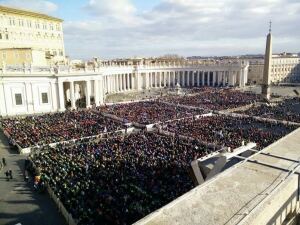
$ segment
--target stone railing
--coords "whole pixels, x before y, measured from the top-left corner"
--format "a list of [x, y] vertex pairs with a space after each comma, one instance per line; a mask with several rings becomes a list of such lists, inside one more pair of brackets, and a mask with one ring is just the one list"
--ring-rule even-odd
[[183, 68], [196, 69], [207, 66], [210, 67], [216, 67], [216, 68], [224, 66], [229, 68], [234, 67], [243, 67], [248, 65], [248, 63], [237, 61], [232, 62], [212, 62], [190, 63], [191, 62], [183, 63], [162, 63], [142, 64], [138, 65], [116, 64], [85, 64], [84, 66], [80, 67], [69, 65], [34, 66], [30, 65], [14, 66], [2, 65], [0, 68], [0, 74], [8, 74], [6, 73], [15, 74], [57, 74], [80, 73], [91, 73], [100, 72], [104, 71], [108, 69], [121, 69], [119, 68], [126, 69], [134, 70], [145, 69], [165, 69], [163, 68], [178, 69]]

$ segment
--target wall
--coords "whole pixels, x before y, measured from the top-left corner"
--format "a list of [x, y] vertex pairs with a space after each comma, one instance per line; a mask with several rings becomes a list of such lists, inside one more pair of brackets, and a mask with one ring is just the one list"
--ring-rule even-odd
[[21, 68], [24, 64], [28, 65], [37, 66], [47, 66], [46, 58], [45, 56], [45, 52], [41, 50], [36, 50], [29, 48], [13, 48], [9, 49], [0, 49], [0, 68], [4, 67], [2, 66], [3, 62], [4, 62], [6, 66], [21, 66]]
[[[12, 78], [2, 79], [0, 86], [0, 94], [1, 98], [0, 107], [0, 112], [2, 116], [10, 115], [31, 114], [35, 113], [54, 112], [58, 110], [58, 100], [56, 79], [44, 77], [45, 78], [26, 78], [18, 79]], [[20, 94], [23, 102], [19, 105], [17, 104], [15, 96], [16, 94]], [[42, 98], [42, 93], [46, 93], [48, 98], [48, 102], [43, 103]]]

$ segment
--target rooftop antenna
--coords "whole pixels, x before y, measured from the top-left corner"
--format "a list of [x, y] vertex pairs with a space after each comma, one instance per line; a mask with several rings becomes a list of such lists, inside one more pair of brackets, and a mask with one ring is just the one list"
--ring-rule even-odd
[[269, 26], [269, 33], [271, 33], [272, 29], [272, 21], [270, 19]]

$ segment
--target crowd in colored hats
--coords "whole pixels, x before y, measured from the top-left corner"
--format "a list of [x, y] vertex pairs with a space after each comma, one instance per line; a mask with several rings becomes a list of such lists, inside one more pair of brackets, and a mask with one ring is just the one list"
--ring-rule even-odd
[[249, 93], [243, 92], [236, 90], [228, 88], [229, 89], [211, 88], [207, 87], [200, 89], [195, 89], [195, 94], [191, 95], [179, 96], [167, 96], [162, 98], [162, 100], [173, 103], [178, 104], [199, 107], [211, 110], [221, 110], [238, 107], [254, 103], [261, 100], [260, 95]]
[[168, 120], [172, 120], [190, 116], [203, 114], [205, 110], [197, 109], [189, 109], [182, 107], [176, 105], [168, 104], [156, 100], [154, 101], [148, 101], [136, 102], [121, 104], [107, 105], [97, 108], [102, 112], [115, 115], [116, 116], [125, 119], [126, 121], [135, 122], [146, 125], [146, 124], [150, 124], [168, 121]]
[[105, 132], [110, 132], [122, 129], [122, 125], [121, 124], [92, 111], [93, 110], [87, 110], [83, 111], [69, 111], [51, 114], [28, 116], [21, 118], [7, 118], [0, 121], [5, 134], [22, 148], [29, 147], [35, 145], [41, 145], [85, 137], [99, 134]]
[[263, 104], [257, 107], [253, 107], [245, 111], [239, 111], [236, 113], [242, 113], [253, 116], [257, 116], [267, 118], [279, 120], [285, 120], [287, 121], [300, 123], [300, 98], [293, 98], [289, 99], [285, 99], [284, 101], [280, 102], [277, 104]]
[[174, 121], [163, 125], [162, 129], [175, 133], [186, 136], [195, 138], [200, 141], [208, 143], [213, 143], [217, 145], [229, 147], [232, 149], [239, 147], [244, 143], [255, 142], [259, 150], [269, 145], [292, 131], [298, 127], [294, 125], [285, 125], [281, 123], [274, 122], [258, 121], [252, 118], [233, 117], [221, 115], [210, 116], [201, 117], [198, 119], [185, 119], [178, 121]]
[[78, 222], [79, 225], [108, 224], [130, 224], [136, 221], [188, 191], [194, 187], [190, 174], [190, 164], [192, 160], [214, 151], [195, 141], [185, 141], [173, 136], [165, 136], [155, 133], [146, 133], [142, 131], [128, 136], [119, 136], [112, 138], [100, 139], [94, 142], [78, 142], [74, 145], [60, 144], [54, 148], [44, 147], [30, 156], [41, 174], [44, 174], [58, 198], [62, 201], [66, 208]]

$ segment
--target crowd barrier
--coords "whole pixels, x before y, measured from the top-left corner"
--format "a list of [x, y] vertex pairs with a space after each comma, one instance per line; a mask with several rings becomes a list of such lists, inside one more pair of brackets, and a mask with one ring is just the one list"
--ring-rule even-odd
[[[68, 225], [77, 225], [77, 223], [75, 219], [72, 216], [66, 209], [62, 202], [57, 197], [52, 189], [48, 183], [45, 183], [47, 192], [52, 200], [53, 200], [57, 207], [59, 211], [63, 216]], [[30, 159], [31, 164], [32, 164], [35, 171], [37, 170], [35, 163], [31, 160]]]
[[217, 114], [229, 116], [239, 118], [252, 118], [258, 121], [274, 123], [288, 125], [286, 126], [293, 125], [300, 126], [300, 123], [293, 122], [284, 120], [279, 120], [267, 118], [265, 118], [257, 116], [252, 116], [244, 114], [235, 113], [229, 112], [218, 112]]

